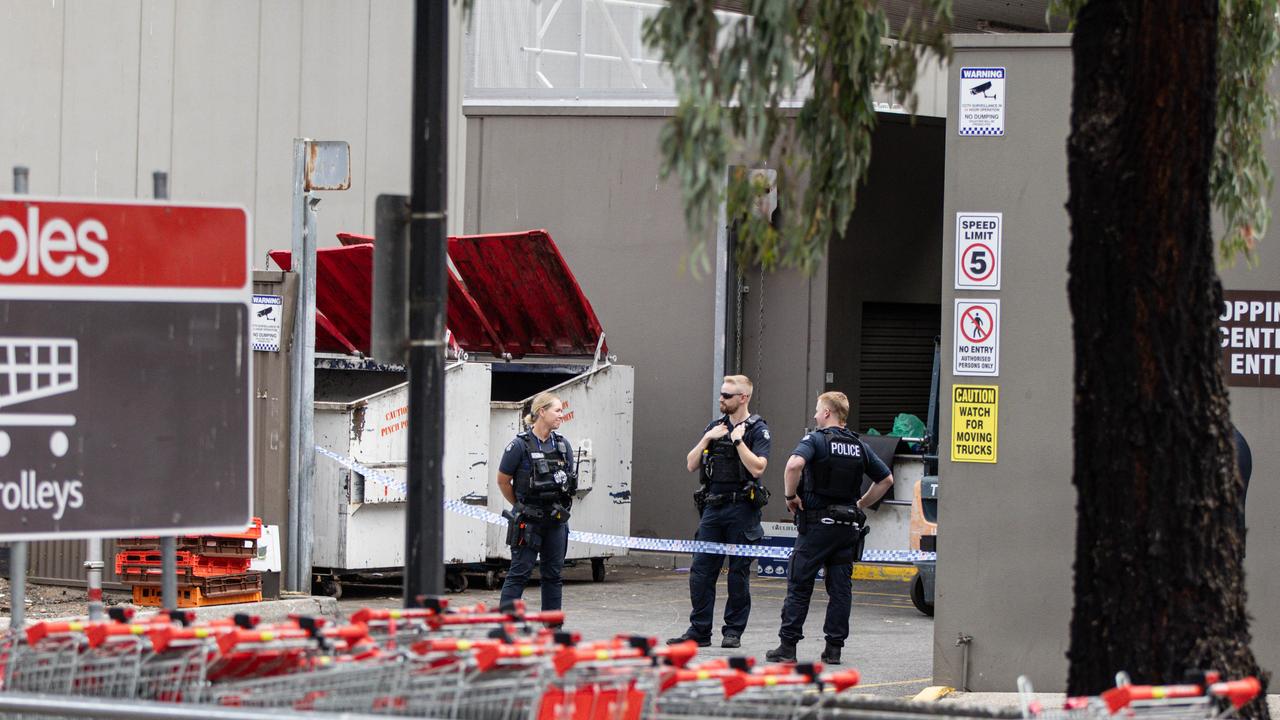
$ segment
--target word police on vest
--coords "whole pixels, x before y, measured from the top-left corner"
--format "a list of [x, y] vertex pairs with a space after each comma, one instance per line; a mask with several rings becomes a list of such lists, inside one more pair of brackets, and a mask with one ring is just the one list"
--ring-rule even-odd
[[[13, 276], [23, 272], [31, 276], [45, 274], [55, 277], [65, 276], [74, 269], [85, 277], [98, 277], [107, 270], [109, 259], [107, 251], [102, 243], [108, 240], [107, 230], [103, 223], [93, 218], [84, 220], [74, 228], [67, 220], [57, 217], [50, 218], [42, 223], [39, 207], [29, 207], [25, 227], [16, 217], [0, 216], [0, 276]], [[9, 241], [13, 243], [12, 253], [8, 252]]]
[[832, 441], [830, 444], [831, 454], [849, 457], [862, 457], [861, 448], [857, 443], [840, 442]]
[[82, 482], [77, 480], [67, 481], [56, 481], [38, 480], [36, 470], [22, 470], [18, 482], [0, 482], [0, 504], [6, 511], [29, 510], [53, 510], [53, 520], [60, 520], [67, 509], [77, 509], [83, 506]]

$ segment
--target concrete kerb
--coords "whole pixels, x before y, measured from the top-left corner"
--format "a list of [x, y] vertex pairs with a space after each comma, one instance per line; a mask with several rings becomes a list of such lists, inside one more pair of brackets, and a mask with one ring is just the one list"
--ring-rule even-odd
[[[260, 602], [209, 606], [192, 609], [198, 622], [230, 617], [238, 613], [245, 613], [259, 617], [260, 623], [273, 623], [285, 621], [292, 615], [301, 615], [334, 618], [338, 617], [338, 603], [335, 598], [324, 596], [301, 596]], [[25, 623], [29, 626], [37, 622], [83, 619], [84, 615], [64, 618], [44, 618], [30, 619]], [[154, 613], [159, 608], [131, 606], [140, 614]], [[8, 630], [10, 617], [2, 617], [0, 621], [0, 630]]]

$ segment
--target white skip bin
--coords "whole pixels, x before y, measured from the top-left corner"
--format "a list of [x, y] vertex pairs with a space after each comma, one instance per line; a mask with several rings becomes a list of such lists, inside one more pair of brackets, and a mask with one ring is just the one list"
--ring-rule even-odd
[[[578, 460], [578, 488], [568, 524], [571, 530], [625, 536], [630, 532], [632, 439], [634, 369], [626, 366], [608, 365], [586, 372], [549, 389], [561, 398], [565, 405], [565, 420], [559, 432], [572, 443]], [[532, 397], [516, 402], [498, 401], [492, 402], [489, 439], [491, 476], [488, 485], [489, 510], [499, 514], [507, 505], [496, 485], [496, 468], [506, 447], [523, 427], [521, 418]], [[569, 560], [591, 559], [594, 580], [604, 579], [604, 558], [627, 554], [626, 547], [597, 545], [571, 541], [566, 555]], [[487, 544], [489, 557], [510, 559], [510, 549], [505, 543], [505, 527], [489, 526]]]
[[[315, 431], [317, 444], [390, 478], [395, 482], [377, 482], [328, 459], [317, 462], [314, 513], [315, 540], [312, 551], [313, 564], [329, 592], [337, 590], [342, 576], [396, 574], [403, 569], [405, 540], [404, 504], [408, 434], [408, 383], [403, 383], [351, 400], [334, 399], [343, 383], [337, 380], [317, 381]], [[444, 469], [445, 497], [484, 505], [487, 483], [490, 372], [487, 364], [457, 362], [446, 369], [445, 380], [446, 413]], [[444, 562], [455, 566], [486, 561], [484, 521], [448, 512], [445, 517]]]
[[[496, 485], [497, 465], [506, 446], [522, 428], [521, 419], [534, 395], [550, 389], [564, 399], [567, 414], [561, 430], [580, 456], [579, 487], [569, 524], [572, 530], [626, 536], [630, 530], [634, 370], [612, 362], [600, 323], [549, 235], [542, 231], [449, 238], [447, 325], [453, 339], [445, 379], [444, 497], [498, 514], [507, 507]], [[329, 455], [317, 460], [314, 491], [313, 577], [328, 594], [340, 595], [342, 582], [398, 577], [403, 570], [405, 539], [405, 485], [408, 438], [408, 391], [403, 368], [368, 359], [373, 238], [345, 235], [343, 247], [323, 248], [317, 254], [317, 292], [315, 440]], [[496, 587], [510, 557], [503, 526], [447, 510], [441, 556], [447, 566], [446, 586], [459, 591], [478, 573], [489, 587]], [[625, 547], [570, 542], [569, 560], [591, 559], [594, 579], [603, 580], [605, 558], [626, 554]], [[289, 253], [275, 250], [271, 257], [288, 269]], [[368, 468], [368, 477], [351, 467]]]

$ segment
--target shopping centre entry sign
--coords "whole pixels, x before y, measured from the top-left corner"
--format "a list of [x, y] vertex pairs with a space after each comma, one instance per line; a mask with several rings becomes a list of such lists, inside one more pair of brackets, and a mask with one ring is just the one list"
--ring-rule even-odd
[[251, 514], [250, 237], [248, 213], [243, 208], [132, 202], [81, 202], [0, 195], [0, 540], [197, 533], [234, 528], [242, 532]]

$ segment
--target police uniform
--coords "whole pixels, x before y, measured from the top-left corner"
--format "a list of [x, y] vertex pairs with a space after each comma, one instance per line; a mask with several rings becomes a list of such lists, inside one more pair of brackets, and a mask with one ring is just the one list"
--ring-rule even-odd
[[[730, 433], [710, 443], [703, 455], [702, 477], [707, 494], [695, 540], [735, 544], [753, 544], [763, 537], [760, 509], [753, 504], [748, 486], [755, 479], [742, 464]], [[716, 582], [725, 558], [722, 554], [695, 553], [693, 557], [690, 575], [691, 615], [686, 637], [709, 642], [714, 620]], [[724, 609], [723, 637], [741, 637], [747, 624], [751, 605], [749, 586], [751, 557], [729, 557], [728, 599]], [[743, 421], [747, 426], [741, 441], [758, 457], [768, 458], [771, 442], [767, 423], [756, 414]], [[708, 423], [703, 434], [720, 424], [735, 428], [727, 415]]]
[[852, 595], [851, 576], [856, 546], [860, 539], [865, 516], [857, 507], [864, 473], [877, 482], [890, 475], [890, 470], [855, 433], [837, 426], [814, 431], [803, 438], [793, 453], [806, 461], [799, 493], [804, 509], [797, 512], [798, 537], [789, 564], [787, 593], [782, 609], [779, 636], [784, 646], [795, 646], [801, 639], [816, 576], [820, 569], [825, 568], [825, 582], [828, 598], [824, 630], [828, 647], [841, 648], [848, 637]]
[[576, 472], [571, 444], [563, 436], [553, 431], [546, 441], [541, 440], [530, 430], [518, 434], [506, 448], [499, 465], [499, 473], [514, 477], [513, 490], [520, 507], [516, 522], [509, 522], [508, 543], [511, 547], [512, 561], [501, 591], [500, 608], [520, 598], [536, 561], [540, 570], [542, 610], [558, 610], [562, 604], [562, 574], [568, 542], [568, 517], [576, 482]]

